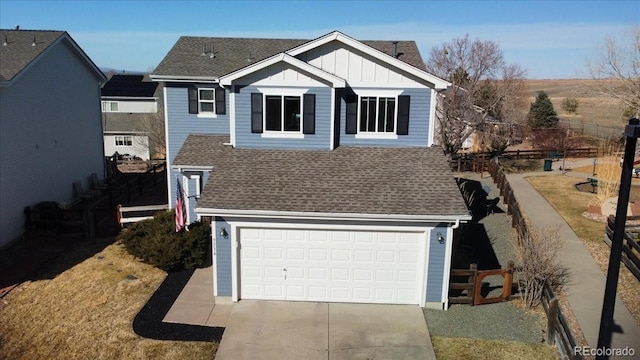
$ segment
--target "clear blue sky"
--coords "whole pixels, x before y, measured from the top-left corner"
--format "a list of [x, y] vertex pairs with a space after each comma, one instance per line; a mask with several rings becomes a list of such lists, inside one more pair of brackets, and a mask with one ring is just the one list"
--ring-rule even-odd
[[157, 1], [22, 1], [0, 0], [0, 27], [8, 30], [19, 24], [22, 29], [66, 30], [99, 67], [142, 72], [157, 65], [181, 35], [206, 36], [294, 38], [313, 39], [336, 29], [360, 40], [416, 40], [425, 62], [432, 47], [465, 35], [498, 43], [503, 51], [508, 62], [521, 64], [531, 78], [565, 78], [588, 77], [585, 68], [586, 59], [592, 57], [607, 36], [617, 37], [632, 25], [640, 24], [640, 1], [374, 1]]

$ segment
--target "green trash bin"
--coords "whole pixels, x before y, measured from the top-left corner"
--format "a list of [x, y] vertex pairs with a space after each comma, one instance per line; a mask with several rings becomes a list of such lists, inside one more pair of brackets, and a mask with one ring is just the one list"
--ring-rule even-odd
[[552, 164], [553, 160], [551, 159], [545, 159], [544, 162], [544, 168], [543, 166], [544, 171], [552, 171]]

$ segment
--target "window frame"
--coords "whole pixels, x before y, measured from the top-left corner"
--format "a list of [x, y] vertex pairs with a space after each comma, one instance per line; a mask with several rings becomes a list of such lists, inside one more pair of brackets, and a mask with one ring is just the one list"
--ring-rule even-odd
[[[371, 90], [367, 89], [359, 90], [353, 89], [357, 96], [357, 131], [354, 138], [369, 139], [398, 139], [398, 126], [399, 104], [398, 98], [402, 94], [402, 90]], [[380, 99], [386, 99], [393, 99], [394, 103], [393, 122], [393, 127], [392, 131], [378, 131]], [[375, 113], [376, 119], [374, 129], [374, 131], [361, 130], [362, 120], [362, 102], [364, 98], [375, 98]]]
[[[207, 88], [203, 87], [201, 88], [197, 88], [197, 102], [198, 110], [197, 117], [212, 118], [217, 117], [216, 108], [216, 93], [215, 88]], [[201, 91], [211, 91], [212, 95], [212, 99], [210, 100], [201, 98]], [[206, 111], [202, 109], [202, 103], [211, 104], [213, 109], [210, 111]]]
[[[101, 108], [102, 112], [119, 112], [119, 101], [105, 100], [104, 99], [101, 103]], [[115, 110], [113, 109], [113, 105], [115, 105]]]
[[[133, 146], [133, 137], [130, 135], [115, 135], [114, 138], [114, 143], [116, 147], [122, 147]], [[118, 143], [120, 142], [121, 144]]]
[[[263, 130], [260, 137], [267, 138], [304, 138], [304, 94], [308, 91], [306, 90], [290, 89], [260, 88], [258, 90], [262, 95], [262, 122]], [[299, 104], [298, 114], [299, 114], [298, 131], [285, 130], [285, 98], [297, 97]], [[280, 97], [280, 130], [267, 130], [267, 97]]]

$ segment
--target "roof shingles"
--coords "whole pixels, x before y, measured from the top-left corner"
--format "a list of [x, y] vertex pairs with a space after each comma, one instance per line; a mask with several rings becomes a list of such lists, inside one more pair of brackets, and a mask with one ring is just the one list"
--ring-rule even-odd
[[[301, 39], [234, 38], [200, 37], [181, 36], [173, 47], [153, 72], [154, 76], [199, 77], [209, 77], [216, 78], [230, 73], [280, 53], [285, 52], [310, 41]], [[398, 59], [423, 70], [426, 68], [414, 41], [398, 41], [397, 48]], [[394, 44], [390, 41], [362, 41], [362, 43], [389, 55], [393, 54]], [[209, 57], [213, 48], [214, 58]]]
[[468, 211], [441, 150], [437, 148], [418, 148], [340, 147], [332, 151], [241, 149], [223, 145], [229, 139], [225, 136], [203, 135], [190, 135], [173, 162], [175, 166], [212, 166], [212, 173], [198, 203], [198, 207], [215, 209], [334, 213], [411, 215], [424, 216], [452, 215], [467, 216]]
[[36, 58], [47, 48], [61, 36], [66, 32], [62, 31], [23, 30], [7, 30], [1, 29], [0, 34], [0, 81], [10, 81]]

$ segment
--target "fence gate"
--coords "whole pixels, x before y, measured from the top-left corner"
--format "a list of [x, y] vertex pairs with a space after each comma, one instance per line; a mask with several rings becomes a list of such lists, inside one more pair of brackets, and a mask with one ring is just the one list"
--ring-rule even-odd
[[[452, 280], [449, 287], [451, 293], [452, 290], [461, 292], [456, 296], [449, 296], [449, 303], [458, 303], [474, 305], [495, 303], [504, 301], [509, 299], [511, 295], [512, 289], [514, 266], [514, 262], [509, 260], [507, 269], [483, 270], [477, 270], [477, 264], [471, 264], [470, 269], [453, 269], [451, 272], [451, 279], [465, 277], [466, 281], [455, 282]], [[502, 291], [500, 295], [487, 298], [482, 295], [483, 281], [488, 276], [503, 276]]]

